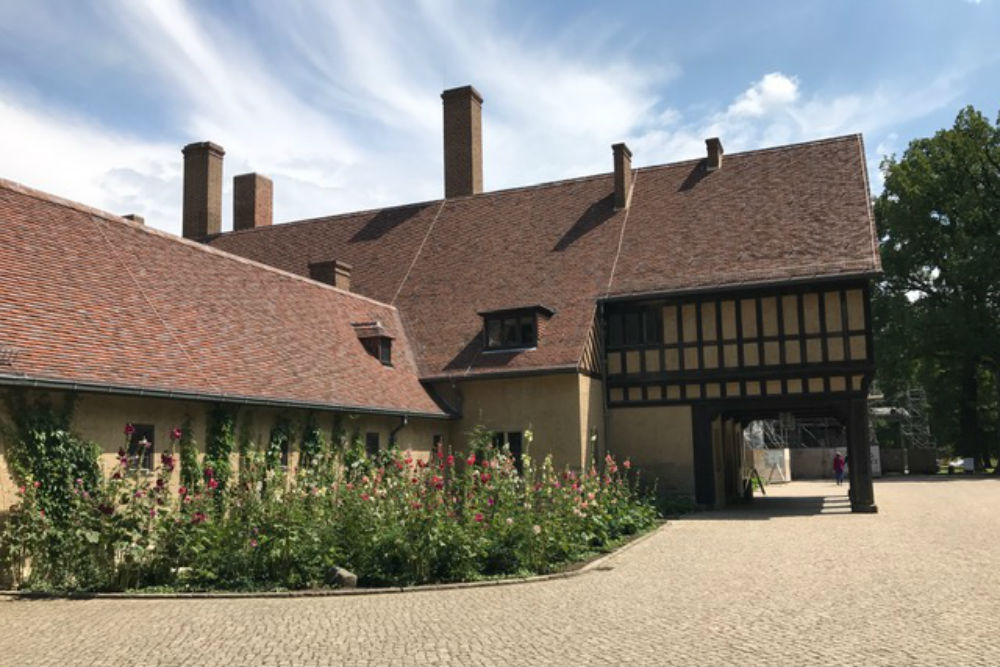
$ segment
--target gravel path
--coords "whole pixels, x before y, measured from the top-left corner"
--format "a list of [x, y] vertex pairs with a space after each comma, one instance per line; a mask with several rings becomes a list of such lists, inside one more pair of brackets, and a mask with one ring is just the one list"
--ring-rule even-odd
[[593, 571], [574, 578], [508, 586], [365, 596], [278, 599], [26, 601], [0, 599], [0, 665], [201, 664], [205, 665], [412, 664], [520, 665], [743, 664], [809, 665], [1000, 664], [997, 621], [1000, 617], [1000, 594], [993, 580], [1000, 569], [1000, 480], [978, 477], [880, 481], [876, 485], [879, 515], [850, 515], [845, 490], [828, 482], [800, 482], [770, 487], [772, 495], [748, 508], [698, 514], [670, 523], [653, 536], [607, 562], [608, 570]]

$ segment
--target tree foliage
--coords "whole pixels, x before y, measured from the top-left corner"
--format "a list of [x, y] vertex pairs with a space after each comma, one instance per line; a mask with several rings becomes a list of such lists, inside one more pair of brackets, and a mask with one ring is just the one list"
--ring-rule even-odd
[[931, 400], [933, 431], [940, 442], [951, 445], [960, 453], [977, 456], [977, 466], [988, 463], [991, 450], [998, 445], [996, 412], [998, 360], [1000, 356], [1000, 165], [1000, 127], [970, 106], [960, 111], [952, 128], [939, 131], [932, 137], [913, 140], [901, 158], [889, 157], [881, 164], [886, 186], [874, 205], [884, 272], [883, 279], [875, 291], [874, 311], [880, 382], [889, 394], [915, 383], [923, 384]]

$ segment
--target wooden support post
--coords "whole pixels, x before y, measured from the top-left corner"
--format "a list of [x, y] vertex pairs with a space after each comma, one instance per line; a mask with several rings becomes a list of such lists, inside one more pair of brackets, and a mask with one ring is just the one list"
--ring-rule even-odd
[[848, 398], [848, 422], [847, 433], [848, 437], [850, 497], [852, 512], [867, 513], [874, 513], [878, 511], [874, 498], [870, 452], [870, 446], [868, 440], [868, 417], [867, 400], [863, 397]]

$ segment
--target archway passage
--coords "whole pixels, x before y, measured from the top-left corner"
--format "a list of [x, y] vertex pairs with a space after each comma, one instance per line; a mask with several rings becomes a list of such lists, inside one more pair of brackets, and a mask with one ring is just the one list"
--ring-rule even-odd
[[693, 411], [696, 501], [701, 506], [718, 507], [739, 501], [745, 496], [746, 466], [744, 459], [743, 429], [752, 421], [779, 418], [784, 412], [798, 418], [832, 418], [844, 425], [849, 459], [848, 476], [850, 505], [853, 512], [876, 512], [868, 438], [868, 413], [865, 397], [856, 396], [836, 398], [763, 398], [754, 400], [722, 401], [695, 406]]

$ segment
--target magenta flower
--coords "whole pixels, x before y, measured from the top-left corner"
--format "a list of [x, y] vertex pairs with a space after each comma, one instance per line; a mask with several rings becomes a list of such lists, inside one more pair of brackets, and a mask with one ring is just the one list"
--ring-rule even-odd
[[126, 436], [130, 436], [134, 434], [135, 430], [134, 426], [130, 423], [127, 423], [124, 428], [124, 432]]
[[213, 478], [208, 480], [207, 484], [208, 488], [213, 490], [218, 488], [219, 484], [218, 481]]
[[173, 440], [180, 440], [182, 436], [182, 430], [178, 427], [174, 427], [170, 432], [170, 438]]
[[482, 513], [476, 513], [474, 517], [475, 521], [480, 523], [484, 521], [485, 517]]
[[250, 541], [250, 545], [253, 549], [254, 548], [258, 547], [258, 541], [255, 539], [251, 539]]

